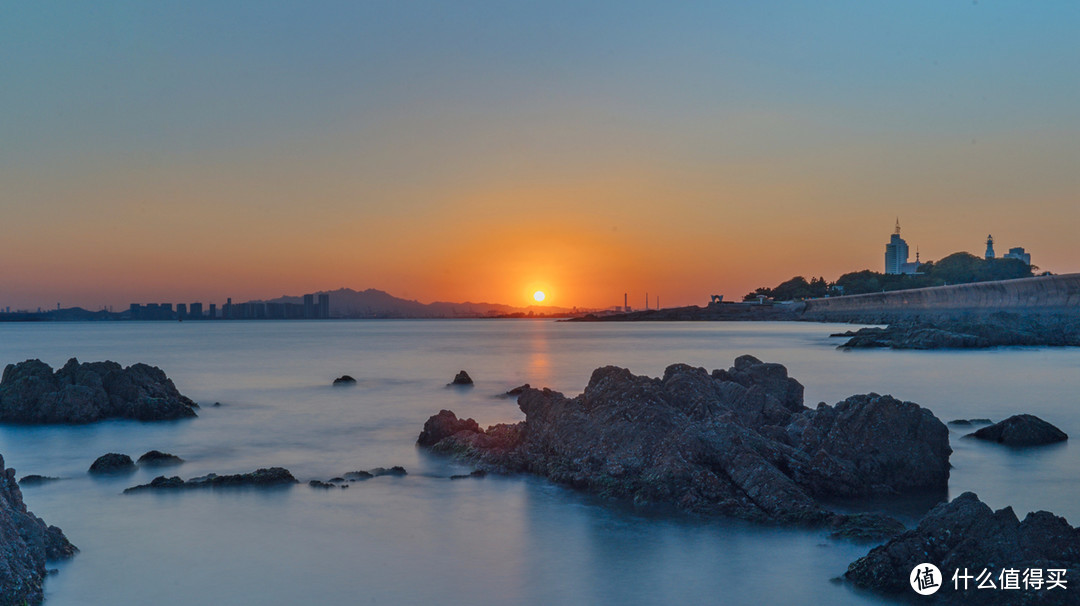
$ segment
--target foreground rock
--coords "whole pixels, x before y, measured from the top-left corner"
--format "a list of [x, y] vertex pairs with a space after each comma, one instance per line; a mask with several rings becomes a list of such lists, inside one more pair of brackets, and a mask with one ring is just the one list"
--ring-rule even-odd
[[[907, 595], [934, 603], [959, 604], [1077, 604], [1080, 600], [1073, 576], [1080, 567], [1080, 530], [1071, 527], [1065, 519], [1043, 511], [1028, 514], [1022, 522], [1009, 507], [994, 512], [973, 493], [967, 492], [932, 509], [916, 527], [871, 550], [868, 555], [850, 564], [844, 578], [858, 586], [892, 594]], [[938, 567], [944, 577], [941, 588], [932, 596], [922, 597], [915, 595], [909, 583], [909, 576], [918, 564], [931, 563]], [[1047, 580], [1051, 569], [1068, 571], [1066, 588], [1048, 588]], [[958, 576], [954, 586], [953, 575], [956, 571], [977, 577], [986, 571], [996, 589], [977, 589], [980, 578], [965, 579]], [[1044, 583], [1039, 590], [1024, 585], [1026, 572], [1033, 569], [1041, 571]], [[1006, 569], [1016, 572], [1019, 589], [1002, 589]]]
[[170, 477], [158, 476], [148, 484], [140, 485], [125, 489], [125, 493], [156, 489], [177, 489], [200, 488], [235, 487], [251, 486], [256, 487], [269, 487], [295, 484], [299, 481], [286, 469], [279, 467], [261, 468], [256, 471], [242, 474], [224, 475], [210, 474], [185, 481], [177, 476]]
[[976, 319], [962, 321], [946, 319], [930, 320], [911, 320], [890, 324], [887, 328], [871, 327], [832, 336], [846, 336], [850, 339], [839, 347], [844, 349], [858, 348], [929, 349], [964, 349], [1006, 346], [1080, 346], [1080, 320], [1000, 312]]
[[135, 471], [136, 465], [128, 455], [117, 453], [109, 453], [99, 457], [93, 462], [88, 471], [90, 474], [111, 474], [126, 473]]
[[1067, 434], [1053, 425], [1033, 415], [1027, 414], [1015, 415], [995, 424], [980, 429], [967, 436], [1015, 447], [1037, 446], [1060, 442], [1068, 439]]
[[483, 470], [507, 472], [525, 471], [607, 496], [629, 498], [640, 503], [671, 503], [685, 510], [729, 515], [752, 520], [815, 524], [841, 522], [819, 504], [819, 499], [946, 490], [949, 473], [948, 428], [929, 411], [914, 404], [875, 394], [854, 396], [832, 407], [821, 403], [814, 411], [803, 406], [803, 388], [780, 364], [766, 364], [750, 356], [741, 356], [730, 370], [707, 371], [684, 365], [670, 365], [661, 379], [632, 375], [626, 368], [606, 367], [595, 370], [584, 393], [572, 399], [546, 389], [524, 389], [517, 401], [527, 420], [516, 424], [500, 424], [482, 431], [473, 419], [462, 420], [445, 410], [427, 420], [418, 443], [475, 463]]
[[4, 458], [0, 455], [0, 606], [9, 606], [40, 603], [43, 598], [42, 586], [46, 571], [46, 561], [71, 557], [77, 550], [58, 527], [48, 525], [26, 509], [21, 491], [15, 480], [15, 469], [4, 469]]
[[356, 379], [348, 375], [344, 375], [335, 379], [334, 379], [332, 384], [335, 386], [345, 386], [354, 385], [357, 383]]
[[465, 386], [466, 385], [473, 385], [473, 380], [465, 370], [459, 371], [450, 384], [453, 385]]
[[170, 466], [182, 464], [184, 460], [178, 456], [169, 453], [165, 453], [157, 450], [151, 450], [139, 457], [137, 461], [138, 465], [143, 466]]
[[82, 424], [109, 418], [123, 418], [147, 421], [177, 419], [195, 416], [196, 403], [179, 393], [173, 383], [159, 368], [138, 363], [125, 368], [112, 361], [81, 363], [73, 358], [54, 373], [50, 366], [36, 359], [6, 366], [0, 381], [0, 422], [38, 424]]

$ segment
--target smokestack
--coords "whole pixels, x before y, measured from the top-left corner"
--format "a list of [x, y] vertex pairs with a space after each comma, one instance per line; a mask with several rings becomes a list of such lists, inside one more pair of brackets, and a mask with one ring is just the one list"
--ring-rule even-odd
[[645, 309], [648, 310], [649, 308], [649, 299], [647, 291], [645, 294]]
[[628, 307], [628, 293], [624, 293], [624, 302], [623, 311], [626, 311]]

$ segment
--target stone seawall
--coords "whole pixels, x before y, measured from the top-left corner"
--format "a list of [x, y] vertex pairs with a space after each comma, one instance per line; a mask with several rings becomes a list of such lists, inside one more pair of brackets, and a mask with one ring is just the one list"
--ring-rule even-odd
[[965, 319], [999, 312], [1080, 317], [1080, 274], [1060, 275], [936, 287], [818, 299], [806, 301], [803, 320], [882, 323], [905, 319], [939, 320], [948, 319]]

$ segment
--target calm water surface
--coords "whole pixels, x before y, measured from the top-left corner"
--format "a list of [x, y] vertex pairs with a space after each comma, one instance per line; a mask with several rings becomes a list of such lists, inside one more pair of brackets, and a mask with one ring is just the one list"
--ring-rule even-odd
[[[0, 452], [20, 476], [33, 473], [61, 477], [65, 480], [23, 489], [29, 508], [64, 531], [82, 551], [46, 581], [46, 606], [238, 604], [883, 604], [882, 599], [830, 581], [869, 548], [828, 540], [823, 532], [764, 528], [725, 520], [705, 521], [604, 502], [535, 478], [503, 477], [449, 481], [446, 476], [470, 470], [419, 450], [413, 444], [426, 418], [444, 407], [487, 424], [523, 419], [514, 401], [495, 396], [523, 382], [577, 394], [597, 366], [613, 364], [656, 377], [671, 362], [725, 369], [743, 353], [784, 364], [806, 387], [807, 405], [871, 391], [919, 402], [945, 420], [1031, 412], [1079, 436], [1080, 350], [1021, 348], [971, 352], [836, 351], [833, 326], [795, 323], [574, 324], [522, 321], [385, 321], [0, 324], [0, 364], [37, 357], [57, 367], [70, 358], [152, 363], [164, 369], [180, 390], [202, 404], [198, 419], [165, 423], [113, 421], [78, 427], [0, 427]], [[1071, 444], [1018, 452], [964, 439], [954, 430], [950, 495], [972, 489], [994, 508], [1011, 505], [1021, 514], [1043, 508], [1080, 522], [1080, 460]], [[123, 489], [161, 473], [146, 469], [120, 478], [92, 479], [85, 471], [99, 454], [122, 451], [135, 457], [149, 449], [168, 450], [188, 462], [165, 473], [186, 477], [284, 465], [306, 484], [279, 490], [226, 490], [122, 495]], [[407, 478], [376, 478], [343, 490], [311, 490], [305, 481], [391, 464], [408, 468]], [[477, 384], [466, 390], [444, 388], [459, 369], [467, 369]], [[359, 379], [356, 388], [331, 388], [330, 381], [343, 373]]]

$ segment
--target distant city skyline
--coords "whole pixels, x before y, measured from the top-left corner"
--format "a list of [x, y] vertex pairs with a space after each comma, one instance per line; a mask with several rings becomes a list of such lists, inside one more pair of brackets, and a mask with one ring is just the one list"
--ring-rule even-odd
[[705, 304], [712, 293], [733, 297], [798, 275], [836, 278], [847, 271], [882, 268], [882, 237], [898, 213], [925, 261], [963, 250], [981, 256], [988, 232], [1006, 246], [1025, 245], [1040, 269], [1064, 273], [1080, 270], [1075, 228], [1080, 221], [1080, 73], [1076, 69], [1080, 5], [1064, 2], [951, 3], [926, 0], [900, 3], [821, 2], [599, 3], [210, 3], [14, 4], [0, 23], [0, 139], [0, 308], [125, 307], [132, 301], [243, 301], [340, 288], [375, 288], [420, 301], [482, 301], [527, 307], [538, 290], [552, 306], [605, 308], [659, 294], [663, 306]]

